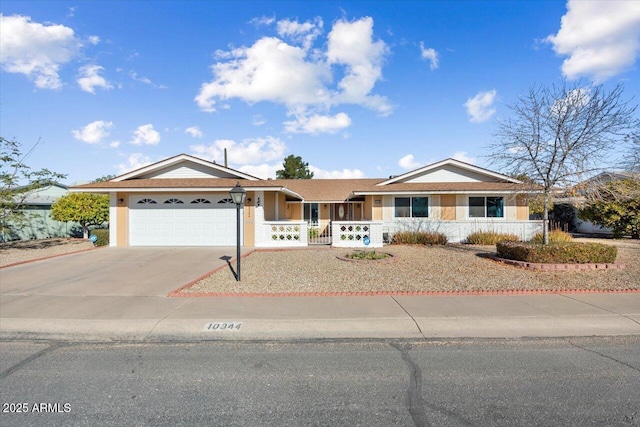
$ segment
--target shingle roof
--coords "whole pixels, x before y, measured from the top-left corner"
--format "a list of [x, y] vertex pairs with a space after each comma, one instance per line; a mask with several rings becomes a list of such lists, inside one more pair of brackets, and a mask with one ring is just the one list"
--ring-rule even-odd
[[247, 189], [269, 189], [292, 192], [302, 197], [305, 201], [318, 202], [339, 202], [347, 200], [351, 195], [409, 193], [481, 192], [518, 192], [539, 190], [539, 187], [503, 182], [456, 182], [394, 183], [382, 186], [376, 185], [384, 181], [384, 178], [358, 179], [303, 179], [249, 180], [221, 178], [183, 178], [161, 179], [132, 179], [119, 182], [101, 182], [81, 185], [72, 188], [83, 190], [96, 190], [100, 191], [117, 190], [125, 191], [130, 190], [193, 189], [227, 191], [239, 182]]

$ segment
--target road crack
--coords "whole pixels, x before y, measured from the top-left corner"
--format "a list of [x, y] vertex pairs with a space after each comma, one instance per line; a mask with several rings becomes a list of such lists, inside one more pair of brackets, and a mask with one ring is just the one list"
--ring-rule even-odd
[[9, 368], [2, 372], [0, 372], [0, 381], [19, 370], [28, 364], [41, 357], [64, 346], [65, 344], [56, 342], [48, 347], [35, 353]]
[[410, 356], [406, 348], [397, 343], [391, 343], [391, 346], [398, 350], [400, 352], [402, 359], [408, 368], [410, 373], [408, 393], [408, 406], [409, 412], [415, 425], [419, 427], [429, 426], [431, 425], [427, 418], [424, 401], [422, 396], [423, 394], [422, 385], [423, 381], [421, 369]]
[[640, 369], [623, 361], [617, 359], [613, 357], [597, 351], [576, 344], [570, 340], [567, 341], [572, 345], [572, 346], [585, 351], [588, 352], [598, 355], [602, 357], [610, 360], [627, 367], [635, 371], [640, 373]]

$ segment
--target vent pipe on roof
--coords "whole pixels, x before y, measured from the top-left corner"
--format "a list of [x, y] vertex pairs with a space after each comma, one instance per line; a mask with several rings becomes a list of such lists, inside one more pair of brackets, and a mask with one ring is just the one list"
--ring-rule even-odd
[[227, 156], [227, 150], [228, 149], [224, 148], [224, 167], [226, 168], [228, 167]]

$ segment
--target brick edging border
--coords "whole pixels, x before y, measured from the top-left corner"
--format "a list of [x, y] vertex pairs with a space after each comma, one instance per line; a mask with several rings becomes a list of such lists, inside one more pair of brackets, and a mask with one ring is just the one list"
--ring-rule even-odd
[[99, 246], [97, 247], [88, 248], [80, 250], [52, 255], [39, 258], [22, 261], [0, 266], [0, 269], [21, 265], [39, 261], [60, 257], [79, 253], [86, 252], [102, 248], [107, 246]]
[[[495, 290], [473, 291], [352, 291], [330, 292], [295, 292], [273, 293], [248, 293], [244, 292], [240, 293], [226, 292], [202, 293], [182, 293], [178, 290], [171, 292], [168, 297], [268, 297], [342, 297], [373, 296], [474, 296], [507, 295], [530, 295], [553, 294], [603, 294], [612, 293], [616, 294], [633, 293], [640, 293], [640, 289], [622, 289], [608, 290], [586, 289], [582, 290], [578, 289], [561, 289], [557, 290]], [[180, 288], [183, 289], [187, 286]]]
[[622, 263], [591, 263], [577, 264], [555, 263], [537, 263], [501, 258], [495, 255], [488, 255], [488, 258], [498, 262], [529, 270], [540, 271], [574, 271], [603, 270], [626, 269], [626, 265]]

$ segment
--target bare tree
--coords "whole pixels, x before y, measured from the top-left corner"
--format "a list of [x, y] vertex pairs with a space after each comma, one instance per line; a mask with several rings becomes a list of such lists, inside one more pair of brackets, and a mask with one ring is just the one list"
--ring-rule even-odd
[[638, 127], [639, 121], [635, 114], [637, 107], [622, 99], [624, 87], [619, 84], [608, 93], [601, 85], [584, 85], [577, 83], [570, 85], [565, 80], [559, 85], [533, 87], [517, 101], [509, 106], [512, 114], [506, 119], [498, 122], [498, 128], [495, 134], [497, 141], [489, 146], [490, 162], [510, 170], [513, 175], [525, 174], [542, 187], [543, 205], [543, 243], [548, 244], [548, 219], [552, 193], [561, 189], [565, 189], [602, 169], [613, 149], [622, 144]]

